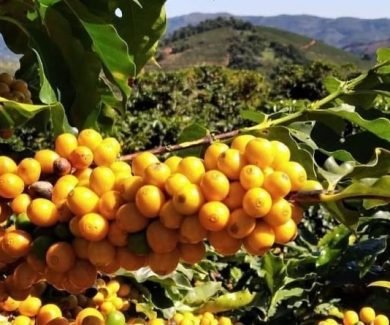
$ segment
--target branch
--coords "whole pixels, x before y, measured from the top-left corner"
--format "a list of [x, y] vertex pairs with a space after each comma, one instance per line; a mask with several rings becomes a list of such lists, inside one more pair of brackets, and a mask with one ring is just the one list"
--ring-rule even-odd
[[[214, 142], [214, 141], [230, 139], [247, 130], [245, 129], [241, 130], [235, 130], [220, 134], [214, 136], [210, 134], [204, 137], [193, 141], [185, 142], [178, 144], [165, 146], [161, 146], [147, 151], [156, 155], [160, 155], [166, 153], [189, 148], [197, 146], [204, 144], [210, 144]], [[123, 161], [130, 161], [134, 159], [139, 153], [133, 153], [131, 154], [125, 155], [120, 158]]]
[[294, 192], [290, 193], [287, 199], [292, 202], [314, 204], [327, 202], [338, 201], [348, 199], [374, 199], [381, 200], [386, 202], [390, 202], [389, 197], [381, 196], [373, 194], [357, 194], [346, 196], [341, 195], [341, 192], [315, 190], [313, 191], [302, 191]]
[[[216, 141], [230, 139], [242, 133], [247, 133], [255, 131], [259, 131], [270, 127], [287, 123], [292, 121], [302, 116], [305, 110], [301, 110], [296, 112], [280, 118], [273, 120], [269, 120], [267, 115], [264, 121], [254, 126], [219, 134], [215, 135], [210, 134], [202, 138], [195, 140], [181, 143], [174, 145], [162, 146], [149, 150], [145, 151], [158, 155], [171, 152], [189, 148], [197, 146], [204, 144], [210, 144]], [[130, 161], [136, 157], [140, 153], [133, 153], [131, 154], [125, 155], [120, 158], [123, 161]]]

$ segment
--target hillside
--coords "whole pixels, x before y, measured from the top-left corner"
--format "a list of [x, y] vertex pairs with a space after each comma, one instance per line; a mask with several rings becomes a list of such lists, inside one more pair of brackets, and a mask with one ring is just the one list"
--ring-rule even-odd
[[[390, 33], [390, 19], [363, 19], [347, 17], [332, 19], [306, 15], [280, 15], [271, 17], [257, 16], [237, 16], [236, 18], [253, 23], [255, 25], [272, 27], [288, 31], [319, 40], [331, 45], [341, 48], [354, 43], [367, 43], [377, 41], [388, 40]], [[224, 17], [230, 16], [228, 13], [206, 14], [196, 13], [170, 18], [168, 22], [168, 33], [172, 33], [173, 31], [191, 24], [195, 25], [207, 19], [213, 19], [219, 16]]]
[[380, 48], [385, 48], [390, 47], [390, 39], [384, 39], [386, 40], [375, 41], [364, 43], [366, 42], [360, 43], [353, 43], [343, 47], [344, 50], [355, 54], [359, 56], [367, 59], [371, 59], [375, 57], [377, 49]]
[[283, 63], [303, 63], [315, 60], [338, 65], [347, 64], [354, 64], [359, 67], [363, 67], [365, 63], [354, 55], [312, 39], [292, 33], [268, 27], [256, 27], [249, 23], [242, 22], [233, 18], [208, 20], [196, 26], [179, 29], [163, 42], [161, 51], [158, 57], [159, 64], [165, 69], [175, 69], [204, 64], [212, 64], [236, 68], [253, 69], [268, 72], [274, 67]]
[[[305, 36], [348, 51], [358, 56], [364, 57], [371, 59], [374, 55], [377, 48], [390, 45], [389, 37], [390, 33], [390, 19], [363, 19], [347, 17], [332, 19], [306, 15], [281, 15], [272, 17], [256, 16], [237, 16], [238, 19], [250, 22], [255, 25], [275, 28]], [[208, 19], [214, 19], [218, 17], [234, 17], [228, 13], [214, 13], [210, 14], [200, 13], [193, 13], [191, 14], [169, 18], [167, 36], [169, 37], [175, 31], [181, 28], [191, 25], [196, 25]], [[15, 66], [17, 60], [6, 47], [0, 34], [0, 66]]]

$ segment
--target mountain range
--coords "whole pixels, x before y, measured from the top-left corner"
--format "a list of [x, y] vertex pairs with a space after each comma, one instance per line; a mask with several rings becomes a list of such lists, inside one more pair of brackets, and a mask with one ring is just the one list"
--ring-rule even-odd
[[[276, 16], [235, 16], [235, 18], [252, 23], [254, 25], [271, 27], [291, 32], [322, 41], [327, 44], [359, 54], [367, 54], [371, 55], [379, 46], [390, 46], [390, 19], [385, 18], [381, 19], [364, 19], [348, 17], [334, 18], [325, 18], [307, 15], [280, 15]], [[168, 21], [168, 35], [180, 28], [190, 25], [196, 25], [205, 20], [220, 17], [228, 17], [233, 15], [226, 13], [216, 13], [212, 14], [198, 13], [191, 13], [191, 14], [170, 18]]]
[[[280, 15], [276, 16], [233, 16], [236, 18], [253, 24], [259, 26], [271, 27], [305, 36], [345, 50], [362, 57], [372, 58], [377, 48], [390, 46], [390, 19], [385, 18], [381, 19], [363, 19], [348, 17], [334, 18], [336, 19], [305, 15]], [[191, 14], [174, 17], [168, 19], [167, 37], [177, 30], [190, 25], [196, 25], [203, 21], [220, 17], [229, 17], [234, 15], [227, 13], [191, 13]], [[0, 34], [0, 57], [1, 61], [16, 61], [16, 59], [5, 45]]]

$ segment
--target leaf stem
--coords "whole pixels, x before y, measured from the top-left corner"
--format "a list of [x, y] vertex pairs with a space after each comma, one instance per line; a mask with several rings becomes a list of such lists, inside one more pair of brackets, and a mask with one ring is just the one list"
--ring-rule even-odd
[[331, 191], [325, 191], [317, 190], [315, 191], [300, 191], [292, 193], [286, 198], [291, 202], [306, 204], [314, 204], [331, 202], [340, 201], [346, 199], [373, 199], [382, 200], [390, 203], [389, 197], [377, 195], [367, 194], [363, 194], [357, 193], [347, 194], [340, 192], [339, 193]]
[[282, 117], [268, 122], [268, 127], [271, 126], [280, 125], [300, 117], [304, 114], [305, 110], [301, 110], [296, 112]]
[[[350, 94], [354, 92], [356, 87], [371, 73], [374, 72], [382, 67], [390, 64], [390, 59], [380, 63], [376, 65], [372, 68], [366, 72], [361, 74], [357, 77], [351, 80], [341, 83], [338, 89], [324, 98], [315, 102], [311, 105], [310, 109], [314, 110], [318, 109], [327, 104], [331, 102], [339, 97], [344, 94]], [[384, 95], [388, 95], [380, 92], [379, 94]], [[371, 94], [374, 90], [370, 90]]]
[[340, 86], [338, 90], [330, 94], [324, 98], [313, 103], [312, 104], [309, 109], [314, 110], [316, 110], [329, 103], [338, 98], [344, 91], [342, 86]]

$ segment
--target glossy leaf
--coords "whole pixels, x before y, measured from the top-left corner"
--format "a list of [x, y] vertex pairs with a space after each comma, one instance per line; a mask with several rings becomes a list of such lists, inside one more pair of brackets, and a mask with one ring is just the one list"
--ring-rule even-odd
[[323, 176], [328, 183], [328, 190], [334, 190], [339, 182], [353, 171], [354, 166], [354, 162], [345, 162], [339, 165], [333, 157], [334, 156], [330, 156], [324, 163], [324, 167], [317, 167], [318, 172]]
[[377, 148], [375, 151], [375, 155], [370, 162], [366, 164], [356, 165], [353, 171], [348, 175], [354, 179], [358, 179], [370, 177], [378, 177], [382, 175], [390, 174], [390, 151], [382, 148]]
[[[204, 127], [196, 123], [194, 123], [185, 128], [180, 135], [178, 139], [179, 144], [184, 144], [187, 142], [194, 141], [202, 138], [208, 135], [209, 131]], [[183, 156], [187, 156], [191, 155], [200, 156], [202, 151], [202, 145], [200, 145], [200, 146], [192, 148], [181, 150], [177, 153]]]
[[83, 47], [79, 40], [73, 37], [71, 27], [69, 23], [61, 13], [55, 9], [49, 8], [46, 14], [45, 23], [52, 37], [52, 40], [58, 47], [65, 63], [73, 85], [75, 93], [70, 103], [70, 110], [69, 114], [74, 124], [79, 128], [92, 127], [96, 126], [96, 122], [100, 114], [99, 103], [99, 74], [101, 70], [101, 65], [96, 55]]
[[157, 317], [157, 312], [152, 308], [154, 307], [152, 304], [148, 303], [136, 303], [135, 306], [136, 311], [143, 314], [150, 319], [153, 319]]
[[184, 296], [183, 301], [186, 304], [192, 306], [197, 306], [207, 302], [214, 296], [216, 295], [216, 293], [222, 289], [222, 284], [219, 282], [207, 282], [197, 286], [191, 290]]
[[102, 61], [116, 83], [123, 93], [128, 97], [130, 93], [130, 88], [128, 85], [128, 78], [135, 76], [135, 65], [128, 53], [128, 47], [125, 41], [120, 36], [114, 26], [95, 16], [84, 6], [79, 1], [71, 0], [64, 0], [80, 21], [92, 40], [94, 50]]
[[200, 313], [210, 312], [211, 313], [218, 313], [226, 311], [232, 311], [238, 309], [243, 308], [248, 305], [252, 302], [255, 296], [248, 290], [241, 291], [232, 293], [228, 293], [220, 296], [214, 300], [208, 302], [201, 307], [198, 311]]
[[344, 205], [342, 201], [332, 201], [334, 202], [329, 202], [323, 203], [323, 206], [330, 212], [332, 216], [345, 225], [353, 229], [355, 229], [357, 225], [360, 215], [357, 211], [349, 209]]
[[[35, 54], [39, 69], [38, 69], [40, 80], [40, 85], [39, 96], [41, 101], [49, 106], [35, 105], [37, 106], [14, 103], [13, 105], [9, 100], [4, 110], [7, 111], [14, 109], [11, 118], [13, 127], [18, 127], [34, 117], [39, 112], [47, 109], [50, 113], [50, 115], [54, 133], [58, 134], [62, 132], [73, 132], [73, 130], [70, 126], [63, 105], [57, 101], [57, 97], [46, 75], [46, 68], [45, 63], [42, 59], [41, 54], [43, 41], [37, 37], [33, 29], [28, 30], [18, 22], [13, 20], [7, 19], [7, 21], [15, 25], [26, 34], [33, 52]], [[20, 107], [20, 110], [15, 109], [15, 107]]]
[[166, 26], [165, 0], [140, 0], [136, 2], [125, 0], [115, 0], [116, 7], [121, 9], [122, 17], [115, 17], [114, 23], [120, 35], [127, 43], [130, 56], [134, 59], [138, 75], [141, 71], [142, 67], [153, 57], [157, 49], [158, 41], [165, 32]]
[[40, 7], [40, 15], [44, 18], [45, 18], [46, 12], [49, 7], [54, 5], [62, 1], [63, 0], [38, 0]]
[[[324, 124], [322, 119], [318, 119], [316, 122], [311, 135], [311, 140], [315, 142], [318, 148], [318, 153], [322, 153], [327, 156], [331, 156], [338, 160], [345, 161], [355, 161], [362, 163], [368, 162], [371, 158], [374, 152], [374, 147], [385, 147], [389, 144], [384, 140], [379, 138], [373, 134], [367, 131], [358, 132], [344, 137], [341, 132], [337, 133], [327, 125]], [[362, 140], [371, 144], [367, 146], [361, 146]]]
[[302, 295], [304, 291], [304, 289], [299, 287], [293, 287], [295, 288], [287, 289], [283, 289], [279, 290], [272, 296], [271, 303], [268, 310], [267, 315], [269, 317], [271, 317], [275, 315], [277, 311], [278, 306], [284, 301], [288, 300], [295, 297], [302, 297]]
[[267, 117], [267, 115], [263, 113], [258, 111], [248, 110], [241, 110], [240, 112], [240, 116], [245, 120], [251, 121], [259, 124], [265, 121]]
[[341, 241], [344, 241], [346, 237], [350, 235], [350, 233], [351, 233], [349, 229], [343, 225], [340, 225], [330, 231], [323, 237], [322, 237], [318, 243], [318, 246], [321, 247], [329, 246], [330, 247], [335, 247], [339, 245]]
[[39, 72], [41, 84], [41, 86], [39, 94], [40, 100], [44, 103], [48, 104], [53, 103], [57, 101], [56, 95], [45, 74], [44, 70], [44, 66], [42, 60], [38, 51], [34, 49], [33, 50], [36, 55], [39, 67]]
[[363, 202], [363, 207], [368, 210], [376, 208], [383, 206], [385, 206], [389, 203], [383, 200], [369, 199], [364, 199]]
[[322, 199], [325, 202], [355, 198], [363, 197], [368, 198], [374, 198], [386, 200], [390, 201], [390, 190], [389, 192], [390, 184], [390, 175], [386, 175], [378, 179], [375, 183], [371, 184], [361, 181], [355, 182], [338, 193], [336, 194], [331, 194], [323, 195]]
[[323, 116], [335, 116], [346, 120], [353, 123], [374, 134], [378, 137], [386, 141], [390, 142], [390, 119], [380, 118], [372, 120], [367, 120], [363, 118], [356, 112], [350, 110], [343, 107], [339, 107], [341, 108], [322, 109], [310, 111], [306, 113], [308, 118], [312, 118], [317, 119]]
[[377, 281], [373, 282], [368, 285], [370, 287], [381, 287], [386, 289], [390, 289], [390, 281], [386, 281], [382, 280], [384, 281]]
[[348, 239], [351, 233], [349, 229], [343, 225], [341, 225], [330, 231], [319, 241], [318, 246], [320, 255], [316, 262], [316, 267], [320, 267], [332, 262], [341, 254], [348, 244]]
[[19, 127], [23, 125], [34, 117], [39, 113], [47, 111], [51, 114], [51, 118], [53, 125], [53, 129], [55, 133], [68, 132], [73, 132], [73, 129], [69, 125], [65, 113], [63, 106], [59, 102], [47, 105], [37, 105], [25, 104], [16, 102], [0, 97], [0, 129], [12, 129]]
[[377, 59], [378, 63], [382, 63], [386, 61], [390, 61], [390, 48], [379, 48], [377, 51]]
[[265, 278], [268, 288], [273, 295], [283, 284], [284, 279], [286, 275], [286, 269], [284, 264], [281, 258], [274, 255], [268, 252], [262, 259], [262, 269], [264, 270]]
[[334, 77], [330, 76], [324, 79], [324, 85], [326, 89], [329, 93], [332, 93], [338, 90], [341, 84], [341, 81]]

